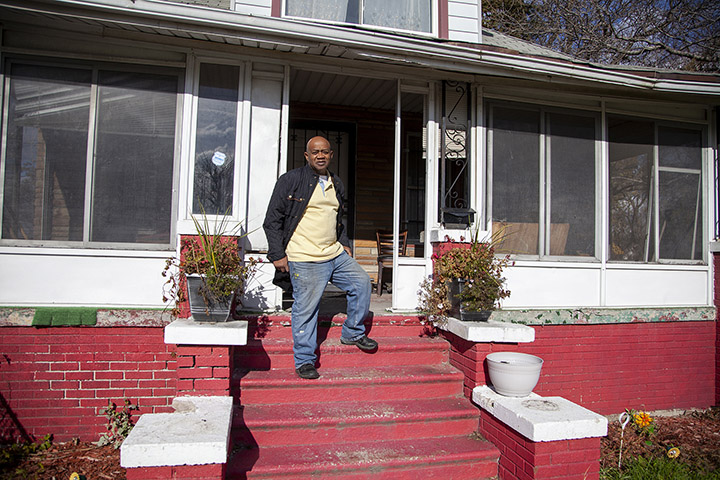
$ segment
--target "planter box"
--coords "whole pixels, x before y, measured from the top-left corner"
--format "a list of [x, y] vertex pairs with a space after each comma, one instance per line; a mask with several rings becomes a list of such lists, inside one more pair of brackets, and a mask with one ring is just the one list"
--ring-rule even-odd
[[232, 307], [234, 306], [235, 294], [225, 297], [216, 297], [211, 294], [207, 294], [208, 305], [206, 305], [201, 288], [204, 288], [204, 279], [202, 275], [194, 274], [186, 275], [189, 302], [192, 318], [198, 322], [224, 322], [232, 320]]
[[449, 286], [451, 306], [451, 314], [462, 321], [487, 322], [493, 310], [466, 310], [463, 306], [459, 295], [461, 293], [465, 283], [464, 280], [457, 279], [453, 279]]

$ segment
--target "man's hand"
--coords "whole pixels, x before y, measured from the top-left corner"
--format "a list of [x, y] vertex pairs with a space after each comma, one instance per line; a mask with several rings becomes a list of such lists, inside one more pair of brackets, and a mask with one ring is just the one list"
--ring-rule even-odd
[[343, 247], [347, 254], [352, 257], [353, 256], [350, 247], [346, 246]]
[[273, 265], [274, 265], [276, 269], [282, 272], [289, 272], [288, 260], [287, 256], [279, 260], [275, 261], [273, 261]]

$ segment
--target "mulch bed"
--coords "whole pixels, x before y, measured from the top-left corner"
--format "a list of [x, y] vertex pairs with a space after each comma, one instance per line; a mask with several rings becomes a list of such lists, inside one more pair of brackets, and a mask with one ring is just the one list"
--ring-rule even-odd
[[77, 473], [87, 480], [124, 480], [126, 476], [125, 470], [120, 465], [120, 449], [115, 449], [110, 445], [100, 447], [88, 442], [68, 442], [54, 444], [47, 450], [31, 454], [9, 471], [0, 471], [0, 479], [5, 480], [17, 479], [58, 480], [69, 480], [72, 473]]
[[654, 433], [648, 435], [639, 433], [632, 423], [628, 423], [623, 433], [616, 416], [610, 422], [608, 429], [608, 436], [602, 439], [601, 467], [617, 467], [620, 453], [621, 433], [622, 435], [622, 462], [641, 456], [649, 459], [666, 456], [670, 448], [675, 447], [679, 449], [679, 455], [676, 459], [697, 469], [707, 472], [720, 471], [720, 408], [717, 407], [704, 412], [693, 412], [667, 417], [657, 416], [653, 418]]
[[[720, 408], [714, 408], [705, 412], [696, 412], [670, 417], [657, 417], [653, 419], [655, 426], [654, 433], [649, 436], [638, 433], [631, 423], [627, 425], [622, 436], [622, 463], [639, 456], [654, 458], [665, 456], [669, 448], [677, 447], [681, 453], [676, 459], [705, 471], [720, 471]], [[52, 445], [48, 450], [31, 455], [18, 464], [10, 471], [0, 471], [0, 480], [7, 480], [21, 478], [44, 480], [69, 480], [71, 473], [76, 472], [89, 480], [122, 480], [126, 478], [125, 470], [120, 465], [120, 451], [109, 446], [99, 447], [87, 442], [69, 442]], [[617, 467], [619, 458], [622, 428], [616, 418], [609, 423], [608, 436], [602, 439], [601, 467]], [[17, 475], [18, 468], [22, 469], [23, 476]]]

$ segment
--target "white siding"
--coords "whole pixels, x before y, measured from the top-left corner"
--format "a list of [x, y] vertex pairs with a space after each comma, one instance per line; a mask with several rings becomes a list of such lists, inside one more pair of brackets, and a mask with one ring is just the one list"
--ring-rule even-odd
[[708, 282], [708, 271], [643, 269], [617, 269], [607, 270], [607, 306], [676, 306], [709, 305]]
[[163, 307], [162, 298], [165, 279], [161, 275], [165, 265], [165, 259], [172, 256], [174, 252], [102, 251], [35, 248], [8, 248], [0, 251], [0, 305], [27, 306], [73, 306], [159, 308]]
[[601, 273], [600, 268], [595, 267], [583, 268], [559, 268], [553, 265], [543, 266], [519, 265], [509, 269], [506, 273], [508, 289], [512, 292], [510, 296], [501, 303], [504, 308], [595, 306], [600, 306], [600, 295]]
[[449, 39], [456, 41], [464, 41], [476, 43], [481, 43], [481, 3], [477, 0], [449, 0], [448, 5], [448, 31]]
[[267, 250], [267, 240], [264, 232], [260, 227], [263, 221], [276, 180], [280, 158], [280, 138], [283, 80], [282, 67], [274, 66], [281, 72], [259, 71], [259, 65], [255, 64], [252, 78], [251, 101], [250, 147], [247, 186], [247, 218], [251, 232], [248, 237], [250, 250]]
[[602, 271], [600, 265], [544, 264], [529, 262], [520, 262], [506, 271], [507, 286], [511, 293], [510, 297], [502, 302], [503, 308], [560, 308], [583, 307], [649, 307], [672, 306], [705, 306], [709, 304], [708, 280], [710, 273], [707, 267], [690, 268], [681, 266], [637, 265], [608, 265], [603, 288]]
[[272, 6], [272, 0], [236, 0], [234, 9], [237, 12], [242, 14], [260, 16], [271, 16]]

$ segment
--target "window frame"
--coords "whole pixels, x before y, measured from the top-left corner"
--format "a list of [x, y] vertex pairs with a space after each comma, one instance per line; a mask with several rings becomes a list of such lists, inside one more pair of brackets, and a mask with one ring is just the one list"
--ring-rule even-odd
[[[654, 143], [652, 147], [653, 156], [652, 160], [651, 185], [651, 199], [652, 217], [651, 221], [653, 236], [653, 257], [647, 261], [617, 260], [611, 259], [608, 253], [607, 263], [618, 265], [708, 265], [708, 237], [709, 233], [708, 216], [708, 181], [707, 170], [708, 158], [707, 151], [709, 138], [707, 124], [684, 121], [672, 121], [661, 117], [625, 112], [607, 112], [605, 116], [606, 126], [609, 117], [634, 119], [634, 120], [651, 122], [653, 126]], [[662, 258], [660, 254], [660, 176], [661, 172], [699, 175], [699, 187], [702, 198], [698, 206], [700, 210], [698, 217], [702, 220], [701, 238], [701, 245], [702, 258], [698, 260]], [[677, 167], [666, 167], [660, 166], [660, 139], [659, 132], [661, 128], [682, 129], [700, 132], [701, 142], [700, 148], [701, 160], [700, 168], [696, 169]], [[609, 214], [610, 208], [610, 202], [609, 147], [610, 141], [607, 137], [608, 151], [608, 174], [607, 183], [608, 195], [607, 199], [608, 219], [606, 227], [608, 234], [608, 252], [611, 247], [610, 243], [611, 219]]]
[[[486, 171], [488, 172], [486, 185], [487, 195], [487, 208], [486, 217], [489, 230], [492, 231], [494, 194], [493, 190], [494, 172], [494, 119], [493, 114], [495, 107], [512, 108], [536, 112], [539, 114], [538, 155], [539, 180], [538, 185], [538, 254], [525, 254], [511, 253], [512, 257], [519, 260], [533, 260], [575, 263], [601, 263], [602, 225], [602, 194], [600, 180], [602, 176], [602, 160], [601, 147], [603, 118], [600, 111], [593, 109], [584, 109], [580, 107], [551, 105], [520, 100], [502, 99], [487, 96], [482, 100], [486, 110], [487, 131], [484, 146], [487, 162]], [[580, 116], [594, 119], [595, 126], [594, 131], [595, 138], [593, 147], [594, 157], [594, 196], [593, 220], [594, 232], [593, 251], [591, 255], [550, 255], [550, 230], [552, 210], [552, 184], [551, 179], [552, 157], [548, 155], [551, 150], [552, 135], [548, 133], [548, 114], [559, 114]]]
[[359, 23], [352, 23], [297, 16], [287, 14], [287, 0], [281, 0], [281, 18], [295, 19], [305, 21], [311, 21], [330, 25], [341, 26], [346, 26], [350, 25], [356, 27], [366, 29], [377, 30], [390, 33], [398, 33], [396, 32], [426, 37], [436, 38], [440, 36], [439, 17], [439, 1], [445, 0], [431, 0], [430, 21], [431, 31], [427, 32], [405, 29], [382, 26], [362, 23], [364, 8], [364, 0], [360, 0]]
[[185, 232], [194, 232], [195, 228], [192, 222], [192, 216], [199, 217], [201, 213], [193, 213], [194, 200], [194, 186], [196, 166], [195, 161], [199, 110], [200, 72], [202, 64], [212, 64], [238, 68], [238, 96], [236, 100], [233, 187], [231, 204], [232, 210], [230, 215], [205, 214], [205, 217], [212, 223], [225, 219], [231, 222], [245, 222], [242, 207], [245, 202], [241, 202], [242, 165], [245, 164], [244, 160], [247, 148], [245, 137], [245, 131], [248, 126], [244, 120], [246, 116], [245, 109], [250, 96], [247, 90], [251, 83], [247, 77], [250, 69], [245, 60], [235, 61], [211, 57], [195, 57], [192, 72], [192, 98], [189, 115], [190, 123], [187, 142], [188, 173], [186, 187], [187, 193], [184, 204], [184, 213], [181, 230]]
[[[18, 64], [50, 68], [64, 68], [89, 71], [91, 75], [86, 155], [85, 160], [85, 185], [83, 201], [83, 241], [62, 240], [26, 240], [2, 238], [0, 230], [0, 246], [23, 247], [66, 248], [112, 250], [143, 250], [147, 251], [172, 249], [176, 243], [177, 196], [179, 152], [182, 118], [182, 104], [184, 71], [180, 68], [151, 66], [140, 64], [129, 64], [87, 60], [66, 60], [36, 56], [14, 55], [1, 58], [3, 71], [2, 80], [2, 112], [0, 134], [0, 226], [3, 220], [6, 162], [8, 142], [9, 105], [10, 85], [13, 77], [9, 73], [13, 64]], [[97, 127], [99, 120], [99, 96], [98, 73], [102, 70], [143, 74], [152, 74], [176, 77], [174, 132], [171, 175], [170, 229], [167, 242], [158, 243], [104, 242], [90, 241], [93, 207], [95, 156], [96, 158]]]

